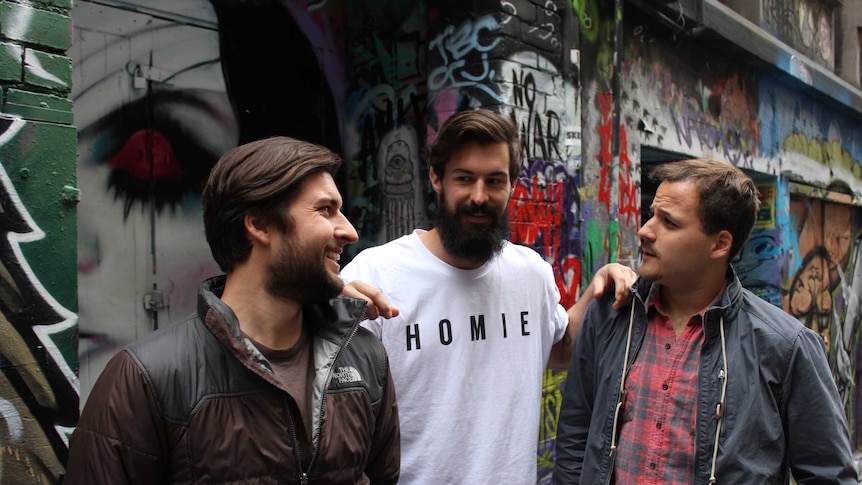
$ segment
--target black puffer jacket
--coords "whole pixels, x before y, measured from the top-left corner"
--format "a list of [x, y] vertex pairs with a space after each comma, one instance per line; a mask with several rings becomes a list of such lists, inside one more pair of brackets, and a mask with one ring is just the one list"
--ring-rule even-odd
[[[71, 440], [66, 485], [106, 483], [326, 483], [396, 483], [399, 474], [400, 446], [397, 407], [386, 355], [380, 341], [359, 326], [366, 302], [344, 298], [334, 299], [330, 305], [306, 306], [303, 310], [304, 320], [314, 319], [313, 358], [315, 377], [313, 384], [313, 437], [306, 436], [296, 403], [271, 372], [268, 362], [240, 332], [234, 313], [219, 300], [225, 277], [206, 280], [200, 290], [197, 314], [134, 343], [112, 359], [94, 387]], [[300, 456], [298, 444], [311, 441], [311, 456]]]

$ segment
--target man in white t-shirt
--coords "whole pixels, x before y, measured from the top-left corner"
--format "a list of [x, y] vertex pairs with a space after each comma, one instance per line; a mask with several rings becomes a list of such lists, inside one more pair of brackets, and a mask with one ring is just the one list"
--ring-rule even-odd
[[457, 113], [445, 122], [430, 150], [430, 180], [439, 200], [436, 226], [429, 231], [419, 230], [388, 243], [362, 251], [340, 273], [345, 281], [359, 280], [381, 290], [383, 297], [401, 313], [388, 320], [380, 318], [363, 323], [381, 339], [389, 354], [399, 405], [402, 450], [401, 481], [408, 484], [479, 483], [515, 484], [536, 482], [542, 375], [553, 345], [560, 342], [570, 351], [589, 300], [614, 285], [618, 304], [627, 297], [636, 273], [615, 263], [601, 268], [582, 299], [567, 311], [559, 304], [560, 296], [550, 265], [532, 249], [510, 243], [507, 208], [521, 164], [517, 129], [511, 121], [491, 111], [477, 110]]

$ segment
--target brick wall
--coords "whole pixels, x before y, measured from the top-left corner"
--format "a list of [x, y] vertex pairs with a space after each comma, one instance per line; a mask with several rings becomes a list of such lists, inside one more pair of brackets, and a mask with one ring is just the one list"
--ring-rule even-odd
[[62, 476], [66, 460], [68, 435], [77, 420], [78, 403], [76, 314], [76, 204], [79, 198], [75, 175], [76, 135], [70, 98], [72, 65], [65, 53], [71, 42], [70, 0], [32, 2], [0, 1], [0, 160], [3, 169], [0, 173], [0, 227], [5, 237], [0, 240], [3, 281], [0, 301], [3, 335], [0, 341], [0, 397], [9, 404], [1, 413], [6, 425], [0, 427], [3, 483], [52, 483]]

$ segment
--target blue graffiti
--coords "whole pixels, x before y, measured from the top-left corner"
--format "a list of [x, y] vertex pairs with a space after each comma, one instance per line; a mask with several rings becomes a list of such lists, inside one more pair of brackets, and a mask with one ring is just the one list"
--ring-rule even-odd
[[[431, 91], [438, 91], [445, 88], [476, 88], [486, 92], [494, 101], [502, 103], [502, 98], [491, 88], [490, 83], [494, 82], [497, 73], [490, 66], [487, 53], [496, 47], [500, 43], [500, 38], [495, 38], [486, 44], [482, 42], [482, 31], [495, 32], [499, 26], [493, 16], [487, 15], [473, 21], [467, 19], [457, 27], [449, 26], [429, 43], [429, 50], [436, 50], [444, 63], [429, 73], [428, 78], [428, 86]], [[477, 72], [468, 72], [466, 56], [474, 51], [480, 53], [480, 63], [481, 69]], [[477, 64], [471, 61], [471, 66]]]

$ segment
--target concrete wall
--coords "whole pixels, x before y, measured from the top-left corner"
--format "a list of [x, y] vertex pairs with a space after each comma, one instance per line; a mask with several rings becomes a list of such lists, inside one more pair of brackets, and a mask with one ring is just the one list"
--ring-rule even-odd
[[76, 205], [79, 198], [75, 170], [75, 128], [72, 124], [72, 104], [68, 97], [71, 87], [71, 60], [64, 55], [71, 42], [70, 1], [64, 0], [19, 3], [0, 1], [0, 183], [0, 228], [4, 235], [0, 250], [0, 276], [0, 396], [0, 484], [56, 483], [64, 471], [69, 435], [77, 419], [78, 395], [77, 367], [75, 249]]
[[844, 1], [838, 13], [836, 32], [837, 53], [836, 60], [836, 73], [847, 82], [857, 87], [862, 87], [862, 2]]
[[770, 34], [826, 68], [834, 71], [836, 64], [836, 52], [840, 47], [836, 42], [836, 33], [842, 26], [840, 15], [840, 0], [721, 0], [727, 5]]

